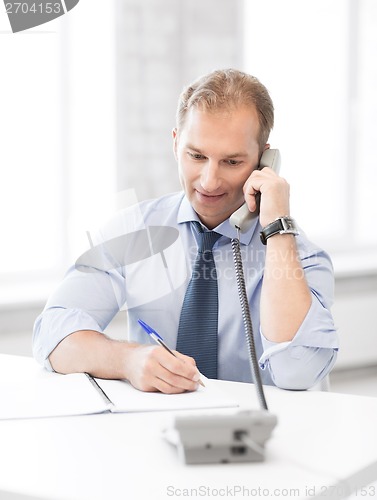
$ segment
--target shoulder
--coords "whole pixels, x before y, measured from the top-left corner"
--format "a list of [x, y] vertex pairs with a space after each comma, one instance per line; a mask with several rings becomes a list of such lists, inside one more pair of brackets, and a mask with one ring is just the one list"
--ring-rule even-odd
[[[147, 215], [150, 212], [161, 211], [159, 212], [167, 211], [171, 211], [178, 210], [184, 195], [184, 192], [178, 192], [170, 194], [154, 199], [146, 200], [139, 203], [130, 208], [138, 210]], [[124, 210], [127, 211], [127, 209]]]
[[145, 228], [146, 225], [171, 225], [175, 226], [177, 222], [177, 214], [184, 195], [183, 192], [177, 192], [154, 199], [145, 200], [123, 209], [114, 214], [98, 231], [96, 240], [102, 241]]

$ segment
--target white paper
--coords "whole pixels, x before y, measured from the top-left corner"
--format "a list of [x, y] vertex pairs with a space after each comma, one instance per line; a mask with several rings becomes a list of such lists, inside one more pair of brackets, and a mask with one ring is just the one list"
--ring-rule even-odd
[[194, 409], [228, 407], [234, 407], [238, 405], [215, 387], [211, 380], [205, 380], [206, 388], [200, 387], [196, 392], [173, 395], [137, 391], [128, 381], [94, 379], [106, 394], [113, 404], [108, 403], [93, 382], [83, 373], [64, 375], [49, 372], [38, 365], [34, 359], [0, 354], [0, 420], [7, 419], [49, 417], [91, 414], [109, 411], [116, 412], [137, 412], [167, 410]]
[[204, 387], [199, 386], [197, 391], [178, 394], [164, 394], [157, 392], [143, 392], [136, 389], [127, 381], [119, 380], [111, 380], [95, 379], [115, 406], [110, 411], [117, 412], [126, 412], [174, 410], [235, 407], [239, 405], [226, 395], [219, 389], [215, 385], [210, 379], [206, 379]]
[[[48, 372], [37, 364], [34, 360], [29, 358], [5, 357], [3, 354], [0, 358], [0, 419], [29, 418], [78, 415], [105, 412], [108, 408], [98, 392], [96, 392], [85, 374], [77, 374], [63, 375]], [[24, 363], [19, 363], [20, 358]]]

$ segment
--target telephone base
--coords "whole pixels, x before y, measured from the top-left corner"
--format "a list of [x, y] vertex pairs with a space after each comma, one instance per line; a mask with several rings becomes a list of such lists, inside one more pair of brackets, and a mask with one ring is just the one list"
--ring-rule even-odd
[[187, 464], [258, 462], [265, 459], [264, 446], [277, 423], [277, 417], [265, 410], [256, 410], [254, 411], [242, 411], [234, 415], [209, 415], [177, 416], [174, 423], [174, 427], [165, 432], [165, 438], [170, 442], [176, 445], [181, 460]]

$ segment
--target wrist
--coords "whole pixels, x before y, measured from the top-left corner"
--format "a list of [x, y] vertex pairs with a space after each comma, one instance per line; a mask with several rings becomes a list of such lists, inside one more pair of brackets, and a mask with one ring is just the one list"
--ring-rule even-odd
[[264, 227], [260, 233], [260, 237], [263, 244], [266, 245], [268, 239], [276, 235], [285, 235], [287, 234], [297, 236], [299, 233], [294, 219], [289, 216], [280, 216], [282, 217], [277, 217], [274, 221]]
[[135, 355], [137, 355], [137, 352], [141, 346], [141, 344], [134, 342], [121, 341], [119, 349], [120, 357], [120, 362], [119, 367], [122, 373], [122, 378], [128, 380], [129, 382], [132, 377], [132, 374], [135, 367]]

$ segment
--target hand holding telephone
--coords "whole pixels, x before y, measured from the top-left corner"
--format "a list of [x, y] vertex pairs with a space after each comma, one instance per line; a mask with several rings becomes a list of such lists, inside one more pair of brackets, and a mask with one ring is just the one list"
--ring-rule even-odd
[[[238, 230], [242, 233], [247, 232], [251, 225], [254, 219], [259, 213], [259, 206], [255, 212], [250, 212], [246, 203], [246, 201], [242, 206], [231, 215], [230, 219], [230, 223], [234, 228]], [[280, 169], [281, 159], [280, 153], [278, 149], [268, 149], [263, 152], [258, 169], [260, 170], [265, 167], [272, 168], [273, 171], [278, 174]]]

